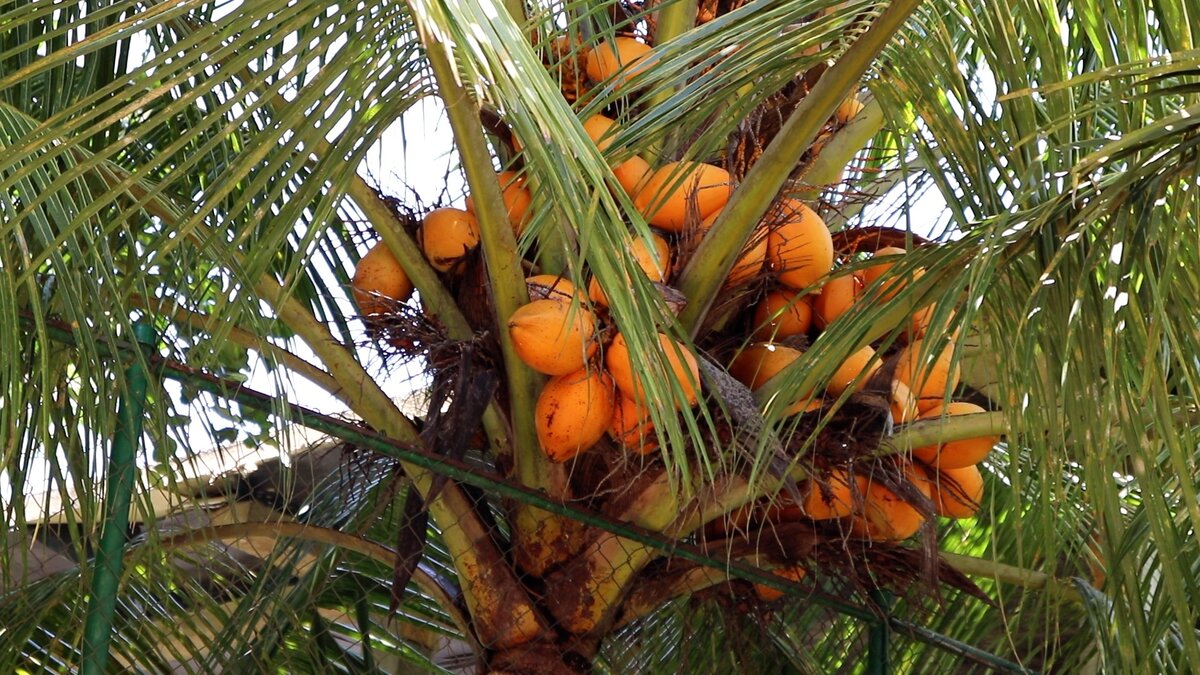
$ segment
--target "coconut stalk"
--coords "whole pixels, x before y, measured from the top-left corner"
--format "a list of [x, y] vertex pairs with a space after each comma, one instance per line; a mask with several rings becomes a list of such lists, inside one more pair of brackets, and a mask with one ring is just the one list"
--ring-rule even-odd
[[[698, 7], [698, 0], [684, 0], [668, 1], [664, 3], [660, 0], [660, 8], [657, 12], [657, 19], [653, 39], [653, 43], [655, 47], [666, 43], [694, 28]], [[645, 110], [657, 109], [675, 93], [679, 86], [672, 86], [656, 92], [648, 99]], [[647, 149], [647, 154], [652, 155], [652, 164], [657, 164], [661, 158], [662, 142], [657, 142]], [[675, 134], [668, 132], [668, 138]]]
[[[698, 0], [678, 0], [674, 2], [660, 3], [666, 5], [659, 9], [654, 37], [655, 45], [667, 42], [685, 33], [694, 27], [698, 9]], [[666, 98], [659, 100], [653, 100], [655, 104]], [[650, 110], [655, 106], [651, 105]]]
[[[721, 584], [728, 584], [738, 580], [737, 576], [710, 567], [692, 566], [681, 569], [672, 576], [669, 569], [666, 578], [649, 578], [641, 580], [630, 592], [623, 602], [621, 614], [614, 624], [615, 628], [623, 627], [657, 610], [670, 601], [708, 589]], [[777, 563], [773, 563], [757, 555], [750, 555], [736, 560], [761, 569], [768, 570], [782, 567]]]
[[[597, 637], [605, 633], [621, 610], [623, 598], [642, 569], [660, 554], [656, 548], [624, 538], [610, 532], [593, 531], [583, 551], [546, 579], [548, 609], [559, 625], [574, 634]], [[716, 483], [686, 504], [681, 504], [679, 494], [673, 490], [666, 472], [662, 472], [631, 500], [618, 519], [675, 538], [684, 537], [710, 521], [747, 503], [758, 496], [742, 477], [730, 477]], [[783, 483], [778, 478], [760, 482], [764, 492], [776, 492]]]
[[836, 182], [841, 179], [846, 167], [876, 134], [883, 128], [884, 120], [882, 109], [877, 99], [871, 99], [861, 112], [843, 127], [835, 132], [801, 176], [805, 183], [814, 187], [800, 192], [798, 196], [801, 200], [810, 201], [818, 198], [822, 187]]
[[906, 425], [891, 436], [885, 439], [873, 454], [878, 455], [896, 454], [916, 448], [985, 436], [1003, 435], [1009, 431], [1009, 424], [1006, 414], [1002, 411], [948, 416], [937, 419], [920, 420]]
[[667, 580], [660, 579], [646, 580], [636, 585], [624, 600], [619, 617], [612, 625], [616, 628], [623, 627], [658, 610], [671, 600], [695, 593], [730, 581], [733, 577], [713, 568], [696, 566], [686, 570]]
[[[549, 629], [492, 540], [490, 533], [478, 518], [470, 501], [453, 482], [447, 482], [428, 506], [429, 512], [441, 530], [443, 540], [450, 552], [463, 585], [462, 590], [480, 642], [492, 648], [511, 648], [547, 634]], [[351, 408], [370, 426], [390, 438], [420, 445], [421, 439], [415, 428], [348, 350], [305, 308], [287, 295], [282, 287], [272, 279], [264, 278], [255, 286], [260, 298], [272, 306], [278, 317], [304, 340], [344, 388], [353, 393]], [[404, 462], [403, 468], [423, 497], [429, 496], [433, 483], [433, 473]]]
[[1014, 585], [1033, 590], [1044, 590], [1052, 596], [1076, 602], [1082, 602], [1083, 598], [1077, 588], [1043, 572], [964, 555], [941, 552], [940, 556], [949, 566], [966, 575], [990, 578], [996, 581]]
[[[515, 442], [512, 455], [518, 480], [524, 485], [546, 491], [552, 497], [563, 500], [570, 497], [565, 466], [551, 463], [541, 450], [534, 419], [534, 408], [543, 380], [518, 357], [507, 327], [508, 319], [529, 297], [513, 227], [509, 221], [478, 113], [459, 80], [444, 45], [429, 34], [422, 35], [447, 112], [475, 203], [485, 261], [496, 320], [496, 330], [502, 352], [509, 397], [509, 413]], [[539, 576], [550, 566], [575, 553], [581, 527], [576, 523], [525, 504], [517, 504], [514, 510], [515, 557], [525, 570]]]
[[810, 146], [825, 123], [860, 80], [870, 65], [921, 0], [895, 0], [822, 77], [800, 103], [741, 183], [681, 274], [678, 287], [690, 301], [680, 316], [680, 323], [696, 336], [734, 262], [775, 199], [802, 155]]
[[424, 30], [422, 37], [451, 125], [454, 137], [474, 200], [495, 317], [497, 337], [502, 351], [510, 403], [510, 414], [516, 441], [514, 457], [517, 475], [523, 484], [533, 487], [549, 487], [550, 480], [546, 470], [547, 463], [538, 446], [532, 404], [540, 390], [541, 380], [517, 355], [506, 327], [509, 317], [529, 299], [513, 228], [505, 211], [501, 188], [495, 173], [478, 114], [461, 83], [448, 55], [446, 46]]

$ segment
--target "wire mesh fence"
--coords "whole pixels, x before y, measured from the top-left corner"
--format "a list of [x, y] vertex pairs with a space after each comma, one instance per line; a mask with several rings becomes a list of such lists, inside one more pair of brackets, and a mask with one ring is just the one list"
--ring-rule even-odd
[[[751, 508], [692, 530], [662, 531], [631, 517], [639, 500], [670, 498], [671, 492], [653, 464], [631, 453], [593, 452], [574, 465], [570, 480], [589, 487], [584, 500], [559, 501], [505, 477], [497, 461], [469, 443], [458, 456], [439, 455], [424, 446], [388, 440], [357, 423], [320, 414], [162, 360], [154, 360], [155, 372], [262, 410], [288, 409], [291, 418], [330, 437], [282, 462], [208, 484], [183, 510], [141, 526], [129, 546], [117, 621], [171, 626], [166, 642], [121, 630], [113, 662], [150, 671], [179, 668], [205, 672], [237, 658], [262, 671], [284, 666], [301, 672], [331, 655], [355, 668], [378, 658], [467, 673], [478, 667], [535, 673], [538, 662], [622, 672], [920, 672], [921, 652], [904, 644], [933, 644], [976, 668], [1027, 673], [1021, 667], [921, 627], [936, 603], [986, 603], [987, 598], [945, 585], [947, 578], [967, 588], [947, 567], [934, 568], [934, 586], [927, 583], [930, 561], [924, 550], [866, 542], [815, 525], [769, 518]], [[79, 656], [72, 626], [80, 621], [79, 586], [60, 574], [40, 581], [44, 604], [33, 611], [27, 594], [0, 599], [0, 611], [11, 634], [28, 636], [27, 662], [67, 664]], [[434, 395], [428, 402], [423, 437], [434, 440], [438, 414], [454, 408]], [[813, 662], [813, 653], [846, 655], [835, 663]], [[52, 638], [33, 636], [53, 625]], [[474, 436], [474, 424], [458, 434]], [[697, 661], [702, 652], [721, 656]]]

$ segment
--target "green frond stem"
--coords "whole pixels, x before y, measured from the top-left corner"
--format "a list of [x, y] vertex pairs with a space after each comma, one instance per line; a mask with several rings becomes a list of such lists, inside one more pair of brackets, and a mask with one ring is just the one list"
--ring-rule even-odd
[[[539, 273], [560, 276], [569, 275], [568, 254], [571, 244], [565, 227], [545, 227], [538, 232], [535, 262]], [[528, 176], [527, 182], [532, 193], [537, 193], [539, 182], [536, 176]]]
[[[664, 44], [693, 29], [698, 9], [698, 0], [666, 0], [658, 11], [657, 21], [652, 42], [656, 46]], [[677, 87], [665, 87], [654, 92], [646, 104], [646, 110], [653, 110], [672, 97]], [[646, 152], [656, 164], [662, 143], [656, 143]]]
[[884, 440], [874, 454], [883, 455], [907, 452], [912, 449], [978, 437], [1003, 435], [1009, 432], [1009, 421], [1006, 413], [1002, 411], [949, 416], [936, 419], [923, 420], [904, 425], [892, 435]]
[[751, 169], [702, 242], [681, 276], [678, 285], [689, 301], [679, 318], [682, 325], [696, 335], [724, 280], [757, 225], [768, 210], [802, 155], [811, 145], [821, 128], [861, 78], [876, 57], [919, 4], [921, 0], [895, 0], [825, 74], [799, 104], [778, 134]]
[[390, 437], [413, 444], [419, 442], [419, 435], [416, 429], [356, 359], [352, 352], [333, 336], [325, 325], [316, 319], [308, 309], [290, 297], [282, 286], [272, 279], [264, 276], [255, 286], [258, 296], [275, 310], [278, 320], [291, 329], [308, 345], [327, 368], [329, 373], [351, 394], [351, 409], [362, 417], [365, 422]]
[[823, 187], [838, 182], [841, 178], [847, 166], [854, 158], [883, 127], [884, 119], [882, 109], [877, 99], [872, 99], [858, 115], [833, 134], [801, 176], [804, 183], [813, 187], [799, 193], [798, 198], [805, 201], [811, 201], [818, 198]]
[[954, 553], [940, 552], [940, 556], [949, 566], [962, 573], [970, 576], [990, 578], [1000, 582], [1032, 590], [1043, 590], [1055, 597], [1066, 599], [1075, 602], [1084, 602], [1076, 587], [1040, 571], [1023, 568], [994, 561]]
[[300, 375], [340, 400], [345, 401], [343, 389], [329, 373], [288, 350], [273, 344], [250, 331], [237, 327], [222, 327], [221, 322], [206, 314], [189, 310], [174, 302], [134, 295], [129, 298], [132, 306], [166, 318], [173, 323], [214, 334], [223, 329], [225, 339], [239, 346], [256, 351], [268, 359]]
[[698, 9], [698, 0], [670, 0], [662, 3], [662, 7], [658, 12], [654, 41], [655, 45], [662, 44], [674, 39], [690, 30], [694, 27]]
[[518, 25], [524, 25], [527, 18], [525, 4], [523, 0], [503, 0], [504, 5], [514, 22]]
[[[470, 500], [452, 483], [448, 483], [428, 506], [430, 514], [441, 529], [444, 542], [453, 557], [479, 639], [489, 645], [520, 645], [549, 629], [496, 547], [490, 533], [478, 517]], [[304, 340], [343, 387], [352, 394], [350, 408], [368, 424], [389, 438], [419, 445], [421, 441], [415, 428], [351, 353], [302, 305], [289, 297], [281, 286], [272, 279], [263, 278], [256, 287], [259, 296], [274, 308], [280, 320]], [[430, 493], [434, 476], [428, 471], [405, 462], [404, 469], [423, 496]]]
[[427, 33], [422, 35], [447, 113], [474, 201], [481, 234], [481, 240], [496, 320], [496, 331], [502, 351], [509, 393], [510, 417], [515, 436], [513, 457], [517, 476], [525, 485], [547, 489], [554, 487], [547, 460], [538, 443], [533, 411], [542, 379], [518, 357], [506, 328], [509, 317], [529, 299], [513, 228], [504, 209], [503, 199], [479, 118], [448, 56], [446, 46]]
[[[229, 541], [252, 537], [276, 539], [285, 537], [298, 540], [322, 544], [352, 552], [389, 567], [395, 564], [397, 552], [388, 546], [365, 537], [311, 524], [280, 520], [267, 522], [241, 522], [221, 524], [174, 533], [159, 540], [156, 545], [165, 550], [197, 546], [213, 541]], [[473, 639], [468, 618], [459, 611], [452, 594], [430, 575], [418, 567], [413, 573], [412, 580], [424, 593], [435, 600], [442, 611], [446, 612], [459, 630], [463, 639], [469, 641], [477, 653], [482, 653], [482, 647]]]

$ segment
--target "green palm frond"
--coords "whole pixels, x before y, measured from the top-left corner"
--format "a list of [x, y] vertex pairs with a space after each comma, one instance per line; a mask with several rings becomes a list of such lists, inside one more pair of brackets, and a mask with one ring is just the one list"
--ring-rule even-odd
[[[297, 373], [415, 439], [417, 426], [383, 408], [390, 391], [350, 392], [352, 377], [380, 374], [347, 294], [350, 272], [375, 231], [419, 260], [397, 216], [357, 173], [370, 149], [420, 101], [463, 88], [455, 165], [476, 188], [513, 157], [501, 134], [482, 134], [477, 107], [500, 117], [524, 148], [514, 161], [532, 186], [534, 217], [515, 245], [583, 287], [594, 274], [646, 381], [672, 490], [691, 496], [734, 467], [763, 488], [780, 440], [808, 467], [816, 440], [802, 421], [784, 419], [779, 392], [820, 389], [844, 358], [863, 344], [893, 345], [911, 309], [935, 303], [933, 334], [961, 333], [965, 395], [1004, 412], [1007, 434], [985, 466], [986, 498], [978, 517], [938, 527], [939, 547], [970, 558], [992, 607], [944, 589], [942, 598], [915, 593], [894, 608], [907, 619], [1040, 671], [1187, 671], [1200, 664], [1197, 446], [1200, 337], [1193, 308], [1200, 289], [1197, 7], [1184, 0], [1128, 3], [946, 0], [922, 3], [862, 78], [869, 113], [808, 154], [784, 188], [818, 205], [833, 229], [888, 228], [927, 240], [889, 272], [912, 280], [889, 302], [870, 294], [759, 394], [767, 425], [748, 455], [723, 446], [693, 453], [692, 439], [718, 437], [727, 409], [673, 410], [682, 392], [655, 346], [659, 330], [702, 343], [694, 315], [679, 321], [637, 269], [629, 244], [651, 232], [611, 173], [610, 162], [638, 154], [655, 164], [684, 158], [733, 165], [739, 143], [771, 144], [764, 116], [794, 109], [826, 65], [847, 55], [890, 5], [869, 0], [756, 0], [690, 30], [689, 3], [634, 5], [613, 2], [497, 3], [478, 0], [341, 3], [306, 1], [71, 3], [8, 3], [0, 17], [0, 457], [9, 527], [22, 535], [49, 519], [72, 568], [36, 582], [0, 587], [0, 642], [0, 668], [66, 670], [78, 661], [90, 560], [102, 520], [104, 464], [115, 428], [115, 401], [128, 389], [109, 346], [128, 341], [135, 319], [150, 318], [161, 335], [154, 351], [238, 380], [265, 358], [281, 391]], [[149, 495], [158, 488], [189, 504], [197, 498], [177, 472], [202, 447], [172, 386], [153, 386], [145, 440], [156, 463], [134, 505], [147, 528], [130, 546], [112, 650], [117, 664], [210, 672], [248, 653], [263, 670], [372, 672], [408, 664], [436, 671], [429, 641], [471, 638], [449, 593], [413, 583], [393, 617], [390, 564], [317, 541], [285, 537], [267, 556], [231, 555], [227, 543], [174, 544], [151, 524], [167, 516]], [[676, 600], [604, 638], [596, 668], [613, 672], [712, 668], [753, 672], [858, 672], [867, 626], [793, 597], [763, 609], [740, 580], [734, 592]], [[391, 545], [401, 518], [396, 465], [376, 459], [312, 492], [297, 520]], [[629, 31], [657, 42], [645, 69], [627, 81], [597, 83], [568, 103], [546, 62], [575, 58], [596, 41]], [[526, 433], [536, 379], [510, 373], [512, 417], [491, 410], [490, 440], [537, 457]], [[474, 333], [433, 271], [419, 270], [422, 304], [458, 340]], [[454, 580], [458, 572], [449, 523], [436, 523], [422, 561], [422, 579]], [[960, 667], [947, 652], [898, 636], [892, 656], [901, 669]], [[508, 505], [486, 495], [473, 516], [495, 523], [492, 541], [503, 550], [511, 536]], [[602, 111], [620, 123], [606, 156], [587, 138], [581, 122]], [[990, 565], [1044, 575], [1055, 584], [1024, 587]], [[493, 293], [521, 297], [515, 258], [507, 281], [492, 279]], [[45, 489], [71, 508], [8, 498]], [[0, 565], [21, 570], [29, 558], [9, 546]], [[49, 339], [60, 324], [75, 330], [72, 348]], [[562, 55], [551, 45], [564, 31], [579, 42]], [[491, 476], [509, 465], [469, 456]], [[247, 419], [247, 410], [232, 406], [216, 415]], [[747, 615], [729, 604], [745, 598], [757, 609]], [[201, 581], [186, 571], [206, 564], [212, 574]], [[730, 252], [743, 241], [717, 228]]]

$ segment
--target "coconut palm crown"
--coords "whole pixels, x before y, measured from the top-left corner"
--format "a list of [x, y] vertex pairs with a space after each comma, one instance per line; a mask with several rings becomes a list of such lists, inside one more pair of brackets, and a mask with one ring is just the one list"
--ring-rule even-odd
[[[7, 672], [859, 672], [953, 672], [990, 667], [1046, 672], [1192, 672], [1200, 669], [1199, 292], [1200, 4], [1186, 0], [1147, 3], [757, 0], [587, 1], [86, 0], [0, 4], [0, 495], [10, 534], [0, 554], [0, 670]], [[386, 133], [430, 108], [442, 115], [449, 182], [465, 193], [386, 195], [363, 167]], [[280, 445], [284, 462], [224, 472], [195, 468], [211, 444]], [[291, 424], [314, 426], [339, 441], [288, 441]], [[344, 408], [305, 409], [314, 387]], [[125, 436], [140, 452], [121, 463], [113, 439]], [[253, 376], [274, 386], [260, 397], [240, 385]]]

